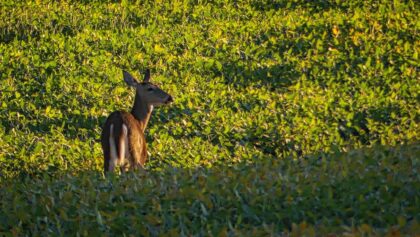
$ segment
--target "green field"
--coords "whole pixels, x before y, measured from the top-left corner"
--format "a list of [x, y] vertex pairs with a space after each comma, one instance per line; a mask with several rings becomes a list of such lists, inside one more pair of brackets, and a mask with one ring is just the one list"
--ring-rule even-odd
[[[162, 236], [309, 236], [335, 234], [361, 236], [420, 235], [420, 19], [420, 4], [416, 1], [273, 0], [213, 1], [186, 0], [176, 1], [24, 1], [0, 0], [0, 236], [115, 236]], [[101, 127], [108, 115], [114, 110], [130, 110], [134, 99], [134, 90], [127, 87], [122, 78], [122, 69], [138, 77], [147, 68], [151, 69], [153, 81], [175, 98], [173, 104], [155, 109], [146, 131], [149, 155], [146, 173], [102, 176], [103, 157], [100, 142]]]

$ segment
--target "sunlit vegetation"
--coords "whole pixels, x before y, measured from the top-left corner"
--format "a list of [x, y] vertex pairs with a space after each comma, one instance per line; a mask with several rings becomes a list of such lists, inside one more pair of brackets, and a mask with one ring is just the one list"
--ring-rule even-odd
[[[420, 192], [419, 94], [420, 8], [416, 1], [311, 1], [301, 0], [187, 1], [23, 1], [1, 0], [0, 8], [0, 233], [12, 236], [81, 235], [207, 236], [324, 235], [331, 233], [370, 236], [419, 234]], [[152, 80], [176, 99], [173, 104], [155, 110], [146, 132], [150, 157], [146, 173], [104, 177], [102, 173], [103, 158], [99, 140], [102, 124], [113, 110], [130, 110], [135, 93], [122, 81], [122, 70], [128, 70], [138, 77], [147, 67], [152, 70]]]

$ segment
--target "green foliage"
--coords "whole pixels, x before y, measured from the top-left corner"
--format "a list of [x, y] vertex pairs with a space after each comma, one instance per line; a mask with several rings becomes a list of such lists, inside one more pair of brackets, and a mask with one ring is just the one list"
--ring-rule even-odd
[[[282, 209], [277, 202], [255, 210], [233, 206], [235, 211], [229, 209], [235, 194], [223, 193], [223, 179], [214, 192], [222, 198], [219, 203], [227, 212], [209, 212], [214, 223], [224, 223], [227, 229], [213, 229], [212, 221], [200, 230], [192, 228], [193, 224], [204, 223], [206, 219], [199, 215], [192, 221], [190, 216], [175, 220], [164, 219], [156, 206], [148, 207], [161, 186], [174, 184], [170, 177], [183, 178], [178, 187], [199, 190], [194, 177], [202, 175], [221, 179], [232, 168], [232, 174], [245, 178], [236, 185], [245, 190], [252, 174], [277, 172], [276, 167], [284, 162], [288, 168], [300, 173], [293, 160], [320, 153], [331, 161], [331, 172], [341, 172], [340, 156], [330, 155], [355, 150], [360, 155], [369, 147], [380, 145], [385, 149], [403, 144], [415, 144], [397, 160], [405, 165], [396, 169], [418, 168], [419, 114], [419, 52], [420, 8], [416, 1], [320, 1], [293, 0], [199, 1], [185, 0], [161, 1], [23, 1], [1, 0], [0, 9], [0, 181], [6, 183], [0, 192], [16, 194], [16, 201], [29, 199], [32, 191], [45, 195], [50, 185], [55, 192], [76, 190], [106, 196], [106, 202], [96, 202], [90, 197], [72, 193], [61, 212], [56, 203], [51, 203], [51, 214], [37, 214], [38, 210], [43, 211], [47, 198], [30, 212], [11, 218], [5, 228], [31, 229], [40, 234], [46, 231], [65, 234], [67, 230], [118, 232], [119, 228], [135, 228], [125, 223], [129, 219], [142, 213], [132, 213], [116, 218], [120, 226], [109, 228], [114, 217], [102, 213], [103, 208], [121, 195], [133, 200], [124, 204], [123, 198], [113, 211], [118, 214], [132, 205], [136, 208], [150, 208], [152, 215], [146, 223], [165, 220], [164, 227], [144, 227], [151, 235], [176, 232], [183, 228], [183, 233], [242, 234], [241, 230], [253, 230], [251, 223], [255, 223], [255, 231], [279, 232], [289, 227], [297, 236], [312, 229], [306, 225], [331, 226], [351, 225], [349, 217], [324, 213], [335, 209], [328, 196], [319, 196], [320, 200], [303, 199], [297, 207]], [[115, 181], [105, 181], [94, 173], [72, 177], [66, 175], [101, 171], [103, 159], [99, 141], [101, 126], [111, 111], [131, 109], [134, 92], [122, 82], [122, 69], [133, 72], [152, 68], [152, 80], [174, 96], [175, 104], [155, 110], [147, 131], [148, 148], [151, 155], [146, 177], [115, 177]], [[373, 200], [372, 208], [380, 204], [391, 214], [380, 214], [377, 220], [366, 212], [355, 213], [367, 204], [358, 199], [363, 194], [363, 189], [393, 181], [373, 178], [353, 181], [358, 185], [350, 186], [351, 181], [340, 183], [345, 191], [354, 194], [355, 205], [338, 206], [338, 212], [348, 213], [346, 208], [354, 209], [354, 222], [362, 225], [362, 235], [373, 226], [391, 227], [419, 209], [409, 211], [397, 203], [408, 196], [386, 196]], [[107, 182], [113, 182], [113, 188], [129, 183], [131, 179], [151, 181], [134, 192], [127, 188], [107, 194]], [[375, 161], [396, 158], [387, 151], [377, 151], [378, 157], [354, 157], [364, 167]], [[324, 179], [315, 184], [316, 174], [307, 173], [313, 187], [329, 184]], [[288, 216], [288, 220], [266, 214], [270, 208]], [[186, 200], [177, 211], [192, 215]], [[226, 183], [232, 193], [237, 180], [228, 177]], [[306, 161], [305, 169], [318, 169], [315, 161]], [[262, 159], [276, 163], [272, 169], [266, 165], [258, 166]], [[285, 194], [273, 195], [267, 188], [263, 191], [282, 201]], [[96, 208], [96, 212], [83, 211], [83, 204]], [[379, 175], [376, 170], [368, 170], [363, 177]], [[310, 187], [302, 181], [290, 182], [298, 187]], [[418, 199], [409, 199], [407, 206], [418, 206]], [[62, 199], [64, 194], [54, 193], [45, 196]], [[243, 198], [251, 203], [253, 193], [245, 193]], [[321, 189], [313, 195], [328, 194], [328, 189]], [[44, 182], [38, 179], [46, 176], [58, 177]], [[250, 192], [259, 192], [256, 185], [251, 183]], [[403, 157], [411, 157], [412, 166], [405, 162]], [[201, 206], [191, 201], [192, 206], [200, 212]], [[409, 179], [418, 186], [418, 176]], [[90, 227], [90, 222], [103, 223], [99, 226]], [[320, 206], [310, 212], [309, 204]], [[144, 223], [146, 216], [132, 222]], [[396, 178], [403, 189], [403, 179]], [[252, 210], [258, 218], [248, 216]], [[299, 197], [296, 193], [291, 196], [294, 200]], [[12, 218], [23, 219], [20, 224]], [[201, 194], [206, 199], [214, 196]], [[130, 196], [139, 191], [138, 197]], [[24, 181], [13, 183], [14, 179]], [[83, 226], [75, 227], [76, 222]]]
[[298, 236], [326, 235], [330, 233], [340, 233], [384, 236], [385, 233], [419, 233], [420, 204], [419, 169], [418, 157], [420, 152], [420, 144], [392, 148], [378, 147], [330, 155], [320, 154], [299, 159], [269, 159], [257, 161], [251, 165], [241, 163], [233, 166], [221, 166], [214, 168], [179, 169], [169, 168], [159, 172], [135, 173], [104, 178], [99, 172], [80, 173], [76, 175], [62, 175], [52, 178], [47, 177], [9, 181], [0, 190], [2, 201], [0, 208], [0, 232], [9, 232], [20, 236], [29, 234], [42, 236], [49, 235], [127, 235], [132, 234], [145, 236], [170, 235], [193, 235], [256, 236], [284, 234], [290, 231]]

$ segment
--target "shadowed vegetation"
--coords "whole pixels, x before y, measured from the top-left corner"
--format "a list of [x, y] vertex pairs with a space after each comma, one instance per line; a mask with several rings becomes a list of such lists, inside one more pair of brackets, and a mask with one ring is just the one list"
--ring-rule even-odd
[[[6, 195], [1, 206], [0, 233], [49, 233], [69, 235], [82, 234], [130, 234], [159, 235], [163, 234], [240, 236], [255, 231], [276, 235], [288, 230], [298, 235], [317, 233], [355, 233], [370, 235], [397, 233], [417, 234], [419, 177], [413, 171], [418, 170], [419, 116], [419, 4], [414, 1], [282, 1], [187, 1], [71, 1], [4, 1], [0, 1], [0, 193]], [[102, 124], [112, 110], [130, 110], [135, 94], [122, 80], [122, 69], [136, 74], [151, 67], [154, 82], [175, 97], [173, 105], [154, 110], [146, 135], [150, 154], [146, 177], [133, 175], [103, 179], [99, 173], [104, 165], [99, 140]], [[182, 189], [194, 199], [174, 200]]]

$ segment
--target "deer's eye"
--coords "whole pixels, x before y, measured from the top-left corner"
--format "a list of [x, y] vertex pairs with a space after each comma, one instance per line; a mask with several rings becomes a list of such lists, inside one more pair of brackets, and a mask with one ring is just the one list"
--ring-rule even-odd
[[147, 91], [153, 91], [155, 89], [152, 88], [148, 88]]

